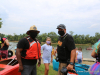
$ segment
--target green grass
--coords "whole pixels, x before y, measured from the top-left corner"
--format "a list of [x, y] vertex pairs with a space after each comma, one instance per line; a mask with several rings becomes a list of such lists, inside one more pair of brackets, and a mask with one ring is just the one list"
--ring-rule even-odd
[[[45, 68], [44, 64], [40, 64], [42, 65], [39, 67], [37, 67], [37, 75], [44, 75]], [[53, 66], [50, 65], [49, 67], [49, 71], [48, 75], [57, 75], [58, 72], [54, 70], [53, 71]]]

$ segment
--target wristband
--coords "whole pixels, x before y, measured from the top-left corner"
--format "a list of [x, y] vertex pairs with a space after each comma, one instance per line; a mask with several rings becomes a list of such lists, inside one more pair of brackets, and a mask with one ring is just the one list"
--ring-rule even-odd
[[70, 65], [74, 65], [74, 63], [73, 62], [69, 62]]

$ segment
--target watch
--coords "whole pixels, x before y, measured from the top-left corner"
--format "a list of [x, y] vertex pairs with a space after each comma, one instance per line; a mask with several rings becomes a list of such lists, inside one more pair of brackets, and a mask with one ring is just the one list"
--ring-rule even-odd
[[69, 64], [74, 66], [74, 63], [73, 62], [69, 62]]

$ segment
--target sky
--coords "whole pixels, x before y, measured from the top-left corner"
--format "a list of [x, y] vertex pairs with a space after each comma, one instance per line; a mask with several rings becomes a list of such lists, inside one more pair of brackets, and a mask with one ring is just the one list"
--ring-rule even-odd
[[66, 27], [67, 33], [71, 32], [69, 31], [73, 31], [75, 36], [75, 34], [82, 35], [86, 35], [95, 36], [95, 33], [98, 32], [100, 33], [100, 0], [0, 0], [0, 18], [2, 18], [3, 24], [1, 29], [0, 27], [0, 33], [7, 34], [11, 34], [12, 36], [15, 32], [17, 35], [25, 33], [29, 30], [32, 25], [36, 25], [37, 28], [40, 32], [40, 34], [44, 33], [48, 33], [53, 31], [54, 32], [58, 34], [58, 30], [56, 29], [57, 25], [62, 24], [64, 24]]

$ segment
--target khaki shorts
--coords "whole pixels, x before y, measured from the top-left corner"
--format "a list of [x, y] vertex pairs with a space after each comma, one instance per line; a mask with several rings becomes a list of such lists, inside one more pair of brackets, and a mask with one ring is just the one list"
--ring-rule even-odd
[[62, 68], [63, 67], [67, 67], [67, 63], [59, 63], [58, 75], [64, 75], [64, 74], [60, 72]]

